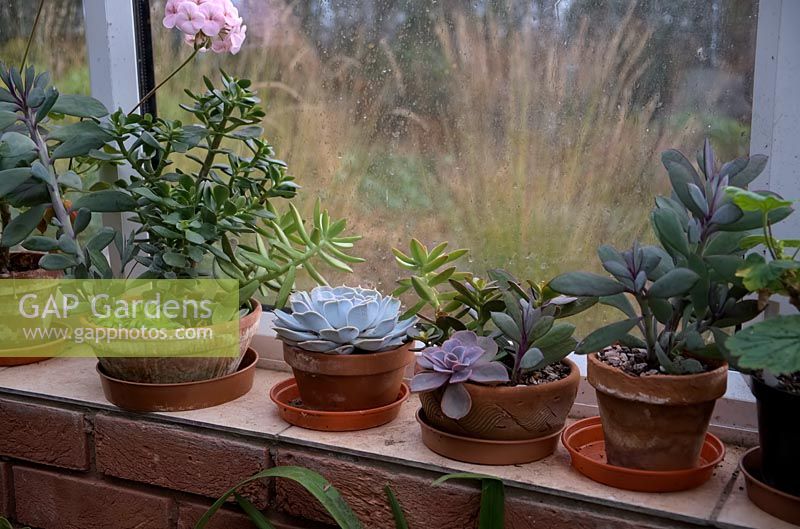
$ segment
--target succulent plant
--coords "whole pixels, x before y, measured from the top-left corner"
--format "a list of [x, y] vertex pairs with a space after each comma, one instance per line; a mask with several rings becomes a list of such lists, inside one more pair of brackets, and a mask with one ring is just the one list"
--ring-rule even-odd
[[[742, 187], [753, 181], [766, 164], [766, 157], [740, 158], [724, 164], [717, 170], [713, 151], [707, 139], [698, 157], [699, 173], [682, 154], [672, 149], [661, 155], [673, 189], [673, 197], [658, 197], [651, 218], [653, 228], [661, 246], [640, 246], [636, 244], [624, 253], [606, 245], [599, 247], [598, 254], [603, 266], [612, 277], [583, 272], [562, 274], [551, 281], [550, 288], [567, 295], [599, 296], [601, 301], [624, 312], [627, 319], [603, 327], [588, 335], [576, 348], [577, 353], [590, 353], [616, 343], [647, 350], [649, 366], [674, 374], [702, 371], [703, 365], [695, 357], [721, 358], [727, 354], [724, 343], [729, 336], [723, 329], [743, 323], [755, 317], [761, 310], [756, 300], [742, 300], [749, 293], [735, 273], [743, 261], [741, 243], [760, 222], [760, 215], [742, 211], [725, 191], [728, 186]], [[778, 208], [768, 217], [776, 222], [791, 213], [791, 208]], [[638, 328], [645, 340], [629, 333], [634, 327]], [[628, 297], [635, 299], [639, 310], [635, 310]]]
[[494, 360], [498, 351], [497, 345], [492, 338], [477, 336], [473, 331], [457, 331], [440, 346], [434, 346], [424, 349], [416, 362], [423, 370], [415, 375], [411, 382], [411, 391], [416, 392], [427, 392], [445, 386], [441, 404], [442, 410], [448, 417], [457, 420], [467, 415], [471, 407], [471, 398], [463, 383], [468, 381], [484, 384], [501, 384], [509, 381], [507, 368], [501, 363]]
[[517, 384], [524, 384], [527, 375], [562, 360], [573, 351], [578, 342], [572, 336], [576, 326], [569, 323], [556, 323], [557, 319], [574, 315], [594, 305], [598, 299], [594, 297], [575, 297], [556, 295], [553, 291], [533, 282], [529, 282], [526, 289], [515, 278], [503, 270], [492, 270], [488, 273], [501, 292], [504, 305], [503, 311], [491, 312], [491, 320], [498, 330], [492, 335], [500, 347], [501, 353], [498, 357], [509, 370], [511, 381]]
[[292, 312], [275, 311], [277, 322], [275, 330], [279, 338], [287, 343], [309, 351], [333, 354], [345, 354], [383, 351], [399, 347], [407, 340], [407, 331], [416, 323], [416, 317], [400, 320], [400, 301], [396, 298], [383, 295], [375, 290], [342, 286], [338, 287], [320, 286], [310, 292], [299, 292], [291, 295], [289, 301]]

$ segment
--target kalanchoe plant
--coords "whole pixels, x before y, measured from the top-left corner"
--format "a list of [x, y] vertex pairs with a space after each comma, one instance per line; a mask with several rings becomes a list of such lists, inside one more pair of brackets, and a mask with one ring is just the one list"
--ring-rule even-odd
[[[800, 312], [800, 240], [779, 240], [773, 236], [769, 214], [779, 209], [791, 207], [792, 202], [772, 194], [751, 192], [735, 188], [728, 188], [728, 194], [736, 205], [746, 212], [760, 213], [763, 222], [761, 234], [754, 234], [742, 240], [740, 246], [745, 251], [761, 245], [766, 249], [769, 259], [757, 252], [750, 253], [737, 271], [737, 276], [741, 278], [745, 287], [750, 291], [758, 294], [759, 304], [764, 307], [773, 294], [787, 296], [791, 304]], [[794, 314], [771, 318], [747, 327], [728, 340], [726, 344], [731, 354], [736, 360], [737, 367], [744, 370], [762, 370], [776, 376], [800, 373], [800, 315]]]
[[277, 319], [275, 330], [279, 338], [289, 344], [308, 351], [332, 354], [353, 354], [385, 351], [399, 347], [408, 340], [407, 331], [416, 322], [416, 318], [400, 319], [400, 299], [384, 295], [375, 290], [342, 286], [334, 288], [320, 285], [310, 292], [297, 292], [289, 298], [292, 314], [282, 311], [274, 311]]
[[573, 337], [575, 325], [555, 320], [574, 315], [592, 306], [598, 299], [594, 297], [574, 297], [557, 295], [551, 290], [539, 284], [528, 282], [526, 289], [507, 272], [500, 270], [492, 270], [488, 274], [501, 289], [504, 309], [491, 313], [491, 320], [499, 332], [492, 333], [500, 347], [498, 359], [503, 361], [508, 369], [511, 381], [515, 384], [525, 384], [531, 372], [537, 371], [561, 361], [575, 349], [577, 342]]
[[[699, 173], [683, 155], [673, 149], [661, 155], [673, 189], [673, 197], [658, 197], [651, 218], [653, 228], [661, 246], [634, 246], [626, 252], [620, 252], [609, 246], [600, 246], [598, 253], [603, 266], [612, 278], [584, 272], [565, 273], [549, 283], [551, 288], [564, 294], [601, 296], [601, 301], [622, 310], [628, 318], [597, 330], [589, 335], [577, 346], [576, 353], [592, 353], [615, 343], [646, 350], [648, 366], [673, 374], [697, 372], [705, 368], [695, 357], [722, 358], [725, 354], [725, 342], [728, 336], [724, 330], [752, 319], [761, 311], [756, 300], [742, 300], [748, 292], [735, 273], [742, 261], [741, 242], [759, 222], [759, 216], [741, 210], [725, 192], [727, 186], [744, 187], [759, 175], [767, 160], [761, 156], [733, 160], [717, 168], [710, 144], [707, 140], [698, 157]], [[788, 215], [789, 211], [778, 209], [770, 218], [777, 221]], [[644, 340], [629, 333], [636, 326]], [[631, 305], [628, 295], [636, 301], [638, 311]]]
[[[110, 139], [109, 134], [100, 126], [99, 119], [108, 113], [100, 102], [88, 96], [60, 94], [51, 84], [48, 73], [36, 73], [32, 66], [23, 72], [0, 64], [0, 78], [5, 86], [0, 88], [0, 215], [3, 226], [1, 245], [6, 249], [22, 243], [29, 250], [50, 252], [41, 259], [39, 266], [49, 270], [64, 270], [67, 274], [80, 278], [111, 278], [111, 270], [102, 251], [114, 240], [115, 231], [106, 227], [87, 241], [81, 241], [81, 235], [90, 223], [92, 213], [122, 211], [135, 205], [125, 194], [110, 190], [84, 194], [73, 203], [63, 197], [67, 191], [83, 192], [82, 180], [78, 173], [88, 167], [80, 159]], [[43, 233], [50, 223], [55, 229], [55, 236], [30, 236], [38, 225]], [[81, 121], [58, 126], [53, 118], [78, 117]], [[8, 251], [1, 253], [0, 272], [7, 268]], [[10, 206], [25, 210], [12, 220]]]
[[509, 381], [508, 371], [503, 364], [494, 360], [498, 352], [498, 347], [493, 338], [478, 336], [473, 332], [461, 330], [456, 332], [440, 346], [432, 346], [423, 350], [416, 363], [423, 370], [416, 374], [411, 382], [411, 390], [415, 392], [425, 392], [444, 387], [441, 404], [443, 413], [452, 419], [460, 419], [467, 415], [471, 408], [471, 398], [463, 383], [468, 382], [491, 385], [501, 384]]
[[[207, 91], [197, 94], [186, 90], [192, 104], [181, 106], [198, 122], [189, 126], [179, 121], [115, 112], [104, 127], [115, 142], [91, 153], [97, 159], [112, 163], [128, 162], [135, 171], [130, 183], [116, 183], [136, 204], [134, 221], [139, 224], [122, 251], [124, 265], [135, 262], [146, 267], [143, 277], [170, 278], [195, 277], [209, 273], [201, 266], [209, 255], [213, 255], [215, 275], [239, 279], [240, 297], [243, 304], [259, 289], [264, 296], [274, 291], [276, 307], [285, 305], [299, 269], [304, 269], [318, 282], [325, 283], [312, 261], [321, 260], [337, 269], [349, 271], [347, 263], [362, 261], [345, 253], [359, 237], [344, 237], [345, 220], [334, 221], [317, 205], [311, 227], [307, 229], [297, 209], [290, 205], [288, 213], [279, 215], [273, 203], [274, 199], [291, 199], [299, 187], [286, 172], [286, 164], [275, 158], [274, 148], [261, 137], [263, 131], [259, 124], [265, 114], [248, 80], [231, 77], [223, 72], [221, 86], [217, 87], [208, 78], [204, 78]], [[252, 246], [241, 243], [249, 238], [256, 242]], [[187, 163], [195, 166], [185, 170]]]

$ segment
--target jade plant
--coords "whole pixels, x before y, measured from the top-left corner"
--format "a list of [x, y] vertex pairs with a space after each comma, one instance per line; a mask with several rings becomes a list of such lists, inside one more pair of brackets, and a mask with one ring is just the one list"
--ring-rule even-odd
[[[707, 140], [698, 155], [698, 170], [678, 151], [668, 150], [661, 156], [673, 190], [673, 197], [657, 197], [650, 223], [661, 246], [641, 246], [635, 243], [631, 249], [621, 252], [607, 245], [600, 246], [598, 253], [602, 265], [611, 277], [585, 272], [572, 272], [558, 276], [550, 282], [550, 288], [567, 295], [598, 296], [602, 302], [623, 311], [627, 319], [607, 325], [589, 334], [576, 348], [577, 353], [592, 353], [614, 344], [647, 351], [646, 362], [649, 368], [672, 374], [696, 373], [705, 369], [702, 359], [723, 359], [726, 354], [725, 343], [729, 337], [726, 330], [754, 318], [761, 310], [756, 300], [744, 299], [748, 292], [737, 272], [743, 258], [741, 244], [761, 222], [758, 213], [744, 211], [732, 201], [726, 190], [729, 186], [741, 188], [752, 182], [764, 168], [767, 159], [762, 156], [736, 159], [718, 167], [710, 144]], [[773, 222], [789, 215], [789, 208], [779, 207], [768, 215]], [[636, 327], [642, 336], [629, 334]]]
[[[299, 187], [286, 171], [286, 164], [276, 158], [273, 147], [261, 137], [263, 132], [259, 124], [265, 115], [249, 80], [235, 78], [223, 72], [219, 87], [204, 77], [206, 91], [197, 93], [185, 90], [191, 102], [180, 106], [194, 119], [194, 124], [118, 111], [102, 127], [113, 140], [102, 149], [92, 151], [92, 156], [107, 163], [127, 163], [135, 170], [129, 182], [115, 183], [135, 204], [133, 221], [139, 225], [121, 249], [123, 266], [135, 263], [144, 268], [139, 278], [191, 278], [210, 274], [239, 280], [241, 301], [244, 305], [258, 289], [265, 296], [273, 293], [276, 307], [285, 305], [299, 269], [304, 269], [319, 283], [325, 282], [312, 261], [322, 261], [339, 270], [350, 271], [346, 263], [362, 261], [345, 253], [359, 237], [344, 237], [345, 220], [335, 221], [317, 205], [311, 225], [308, 229], [298, 210], [290, 204], [286, 213], [279, 214], [273, 201], [294, 198]], [[213, 257], [212, 271], [204, 266]]]
[[385, 296], [375, 290], [342, 286], [338, 287], [319, 286], [308, 292], [300, 292], [290, 295], [291, 314], [283, 311], [274, 311], [277, 321], [274, 328], [279, 338], [289, 344], [308, 351], [330, 354], [354, 354], [384, 351], [397, 348], [408, 340], [407, 331], [416, 323], [416, 318], [400, 319], [400, 300], [390, 296]]
[[[110, 137], [100, 124], [100, 119], [108, 113], [100, 102], [88, 96], [61, 94], [51, 83], [47, 72], [37, 74], [32, 66], [23, 71], [0, 64], [0, 78], [5, 86], [0, 89], [0, 215], [3, 230], [0, 244], [4, 249], [0, 254], [0, 273], [8, 269], [8, 248], [21, 244], [28, 250], [48, 252], [39, 262], [40, 267], [49, 270], [63, 270], [69, 275], [80, 278], [111, 278], [111, 270], [103, 251], [115, 238], [114, 229], [104, 228], [89, 238], [87, 231], [93, 212], [116, 212], [129, 209], [135, 205], [126, 194], [112, 190], [96, 191], [84, 190], [81, 174], [95, 165], [85, 159], [89, 152], [102, 146]], [[67, 192], [82, 194], [74, 203], [64, 197]], [[76, 122], [60, 121], [66, 116], [81, 118]], [[12, 219], [11, 207], [22, 211]], [[31, 235], [38, 227], [43, 235]], [[52, 232], [44, 233], [51, 225]]]
[[[747, 191], [735, 188], [728, 188], [728, 194], [736, 205], [745, 211], [759, 214], [762, 219], [762, 232], [745, 238], [739, 244], [744, 251], [759, 246], [765, 248], [768, 258], [758, 252], [749, 253], [736, 272], [748, 290], [758, 295], [758, 302], [763, 308], [773, 295], [786, 296], [795, 309], [800, 310], [800, 239], [781, 240], [774, 237], [769, 214], [779, 209], [791, 207], [792, 201], [782, 199], [777, 195]], [[764, 372], [779, 377], [800, 373], [800, 315], [792, 314], [770, 318], [745, 328], [727, 341], [727, 346], [739, 369]]]

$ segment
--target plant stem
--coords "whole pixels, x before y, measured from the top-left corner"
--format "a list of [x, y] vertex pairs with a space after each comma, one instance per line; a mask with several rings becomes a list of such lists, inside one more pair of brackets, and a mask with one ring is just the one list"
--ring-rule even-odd
[[21, 63], [20, 68], [20, 72], [23, 71], [26, 64], [32, 42], [40, 18], [44, 3], [44, 0], [40, 0], [36, 15], [29, 35], [23, 57]]
[[34, 113], [32, 109], [29, 109], [29, 114], [24, 120], [30, 135], [37, 147], [40, 161], [50, 174], [50, 182], [47, 183], [48, 192], [55, 217], [58, 220], [65, 235], [74, 242], [77, 250], [75, 256], [78, 264], [85, 265], [84, 257], [72, 225], [71, 219], [69, 214], [64, 206], [58, 185], [53, 165], [49, 155], [46, 143], [39, 132]]
[[140, 100], [132, 110], [128, 114], [129, 116], [135, 112], [146, 101], [151, 97], [163, 86], [168, 82], [181, 70], [190, 62], [192, 61], [201, 48], [195, 48], [191, 55], [169, 75], [143, 97]]

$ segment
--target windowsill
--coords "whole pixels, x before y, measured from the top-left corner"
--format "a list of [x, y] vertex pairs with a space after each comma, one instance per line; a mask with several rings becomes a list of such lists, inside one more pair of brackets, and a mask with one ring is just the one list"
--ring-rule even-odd
[[[727, 443], [748, 447], [758, 445], [758, 433], [756, 403], [748, 385], [747, 376], [735, 371], [729, 371], [727, 391], [723, 398], [718, 400], [711, 420], [710, 431]], [[260, 358], [259, 367], [280, 371], [290, 371], [283, 359], [281, 342], [276, 339], [272, 326], [274, 318], [271, 312], [265, 311], [260, 322], [259, 331], [254, 340], [253, 345], [259, 352]], [[599, 414], [594, 390], [585, 379], [586, 371], [586, 357], [573, 354], [569, 356], [580, 367], [582, 378], [580, 388], [571, 415], [575, 418], [591, 417]]]
[[[470, 471], [490, 474], [501, 478], [510, 488], [547, 495], [565, 500], [576, 500], [620, 511], [656, 516], [668, 520], [730, 528], [779, 529], [792, 527], [758, 510], [746, 498], [743, 481], [736, 468], [744, 448], [728, 443], [726, 457], [709, 482], [694, 490], [680, 493], [646, 494], [613, 489], [596, 483], [580, 475], [569, 466], [569, 456], [560, 444], [554, 455], [536, 463], [503, 467], [487, 467], [451, 461], [431, 452], [422, 444], [414, 415], [419, 405], [417, 398], [412, 396], [404, 405], [397, 420], [385, 426], [357, 433], [329, 433], [306, 430], [283, 423], [268, 396], [268, 388], [288, 375], [284, 372], [258, 368], [254, 389], [247, 395], [234, 402], [204, 410], [185, 412], [149, 414], [146, 419], [169, 423], [176, 423], [275, 441], [282, 444], [309, 447], [381, 462], [434, 471]], [[0, 369], [0, 394], [23, 396], [99, 409], [120, 411], [105, 400], [95, 369], [95, 360], [87, 358], [51, 359], [40, 364]], [[578, 415], [587, 410], [577, 405]]]

